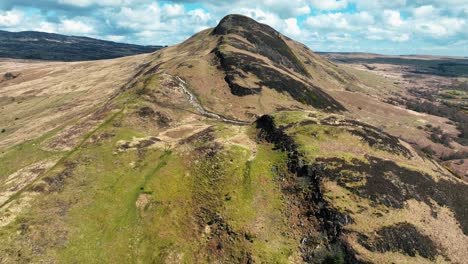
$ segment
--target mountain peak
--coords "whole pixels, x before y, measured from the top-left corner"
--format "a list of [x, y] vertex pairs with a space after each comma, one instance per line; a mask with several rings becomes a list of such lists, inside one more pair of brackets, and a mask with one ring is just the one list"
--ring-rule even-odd
[[231, 14], [224, 17], [219, 23], [214, 30], [213, 33], [217, 35], [224, 35], [232, 33], [237, 33], [241, 31], [249, 29], [249, 30], [253, 30], [261, 28], [268, 28], [269, 30], [276, 31], [267, 25], [262, 24], [251, 18], [243, 15], [235, 14]]
[[[308, 75], [307, 71], [302, 64], [291, 50], [285, 40], [286, 38], [280, 33], [268, 25], [262, 24], [249, 17], [241, 15], [229, 15], [224, 17], [213, 31], [213, 35], [219, 35], [224, 36], [222, 43], [233, 46], [238, 49], [243, 50], [262, 55], [266, 57], [275, 63], [292, 69], [304, 75]], [[242, 38], [232, 38], [232, 34]]]
[[[299, 102], [321, 109], [344, 110], [342, 106], [320, 88], [312, 84], [310, 72], [304, 64], [304, 58], [300, 59], [299, 52], [293, 50], [288, 43], [290, 40], [268, 25], [262, 24], [249, 17], [238, 15], [228, 15], [222, 19], [218, 25], [213, 30], [212, 35], [220, 38], [214, 51], [226, 76], [225, 79], [234, 95], [241, 96], [256, 94], [261, 94], [265, 88], [270, 88], [282, 93], [286, 93]], [[248, 82], [247, 74], [257, 81]]]

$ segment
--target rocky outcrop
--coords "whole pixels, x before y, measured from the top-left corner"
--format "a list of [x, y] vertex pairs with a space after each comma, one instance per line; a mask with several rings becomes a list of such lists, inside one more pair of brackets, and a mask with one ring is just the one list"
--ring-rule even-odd
[[[323, 170], [322, 166], [318, 164], [309, 164], [299, 151], [297, 145], [292, 138], [285, 133], [282, 129], [276, 126], [273, 117], [265, 115], [256, 120], [256, 126], [259, 130], [258, 137], [274, 144], [276, 149], [287, 153], [287, 164], [289, 172], [299, 177], [309, 179], [309, 186], [303, 195], [304, 199], [303, 202], [308, 209], [305, 213], [304, 217], [314, 217], [319, 224], [316, 231], [325, 233], [327, 238], [325, 240], [327, 248], [340, 252], [343, 256], [338, 257], [349, 263], [358, 263], [351, 248], [340, 239], [343, 231], [342, 227], [352, 221], [350, 217], [339, 212], [324, 199], [322, 186]], [[314, 250], [303, 249], [303, 257], [305, 261], [315, 263], [314, 258]], [[302, 243], [307, 245], [308, 238], [305, 236]]]

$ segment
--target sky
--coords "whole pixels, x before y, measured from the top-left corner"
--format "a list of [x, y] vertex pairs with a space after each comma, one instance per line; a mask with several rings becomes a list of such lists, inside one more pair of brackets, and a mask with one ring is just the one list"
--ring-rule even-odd
[[163, 1], [147, 0], [0, 0], [0, 30], [15, 31], [33, 30], [70, 35], [86, 36], [120, 42], [148, 45], [172, 45], [183, 41], [195, 33], [207, 28], [213, 27], [227, 14], [244, 14], [269, 25], [286, 35], [305, 44], [315, 51], [365, 52], [385, 54], [421, 54], [463, 56], [468, 56], [468, 0], [231, 0], [204, 0], [200, 1], [186, 0], [167, 0]]

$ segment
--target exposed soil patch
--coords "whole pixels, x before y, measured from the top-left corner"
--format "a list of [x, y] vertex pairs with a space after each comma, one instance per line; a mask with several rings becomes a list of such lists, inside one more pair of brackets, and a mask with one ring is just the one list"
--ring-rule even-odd
[[2, 184], [2, 188], [0, 188], [0, 207], [8, 203], [10, 198], [19, 192], [26, 188], [48, 169], [56, 163], [55, 159], [54, 161], [47, 160], [49, 161], [42, 161], [28, 166], [8, 176], [8, 177]]
[[138, 197], [135, 203], [136, 207], [141, 211], [144, 211], [150, 203], [152, 199], [152, 197], [150, 194], [142, 193], [138, 196]]
[[435, 244], [429, 237], [421, 233], [414, 225], [406, 222], [384, 227], [377, 231], [375, 235], [370, 237], [363, 235], [359, 235], [358, 242], [371, 251], [386, 252], [400, 252], [413, 257], [417, 255], [433, 260], [439, 253]]

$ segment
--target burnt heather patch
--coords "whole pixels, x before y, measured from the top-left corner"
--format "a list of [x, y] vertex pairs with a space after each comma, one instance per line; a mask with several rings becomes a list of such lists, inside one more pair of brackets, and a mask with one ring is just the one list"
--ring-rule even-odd
[[[264, 87], [273, 89], [281, 93], [287, 93], [296, 100], [302, 103], [307, 104], [320, 109], [336, 111], [344, 111], [345, 109], [342, 105], [320, 89], [320, 88], [294, 79], [268, 66], [260, 59], [244, 54], [232, 52], [226, 53], [217, 48], [212, 51], [219, 61], [221, 70], [225, 71], [225, 80], [231, 89], [231, 93], [238, 96], [242, 96], [260, 93]], [[255, 74], [260, 81], [256, 83], [257, 87], [246, 87], [241, 85], [236, 82], [236, 78], [247, 78], [243, 72]]]
[[384, 227], [377, 231], [375, 235], [370, 237], [363, 235], [359, 235], [358, 242], [370, 251], [385, 252], [400, 252], [413, 257], [417, 254], [427, 259], [434, 260], [438, 253], [437, 247], [429, 237], [421, 233], [414, 225], [405, 222], [403, 223], [399, 223], [395, 225]]
[[413, 156], [409, 150], [404, 146], [400, 142], [398, 138], [387, 133], [377, 128], [372, 126], [355, 120], [343, 119], [339, 119], [333, 116], [331, 116], [320, 121], [321, 124], [332, 126], [343, 127], [350, 133], [361, 138], [362, 140], [366, 142], [372, 147], [389, 152], [394, 154], [398, 154], [402, 155], [407, 158], [411, 158]]
[[[431, 200], [435, 201], [440, 206], [445, 206], [451, 209], [460, 224], [464, 234], [468, 234], [468, 195], [468, 185], [462, 182], [450, 181], [442, 178], [438, 182], [434, 181], [430, 175], [417, 171], [402, 167], [392, 161], [382, 159], [375, 157], [367, 156], [368, 163], [355, 159], [348, 161], [338, 158], [319, 158], [316, 162], [321, 162], [327, 165], [325, 169], [327, 175], [341, 186], [349, 190], [355, 194], [379, 204], [394, 208], [404, 208], [406, 200], [413, 199], [424, 202], [430, 206], [432, 205]], [[364, 177], [366, 180], [364, 186], [350, 187], [350, 183], [362, 182]]]
[[[213, 30], [213, 34], [218, 35], [236, 34], [244, 38], [253, 45], [252, 46], [248, 45], [237, 44], [240, 49], [246, 50], [254, 53], [258, 53], [268, 58], [274, 63], [291, 69], [306, 76], [309, 76], [309, 74], [300, 61], [281, 37], [280, 33], [269, 26], [259, 23], [252, 19], [241, 15], [229, 15], [222, 19], [217, 27]], [[245, 30], [242, 28], [249, 28], [249, 30]], [[234, 42], [238, 43], [239, 41]]]

